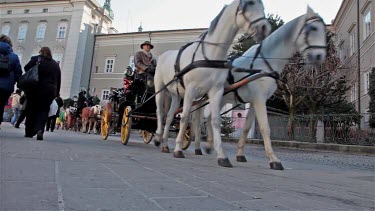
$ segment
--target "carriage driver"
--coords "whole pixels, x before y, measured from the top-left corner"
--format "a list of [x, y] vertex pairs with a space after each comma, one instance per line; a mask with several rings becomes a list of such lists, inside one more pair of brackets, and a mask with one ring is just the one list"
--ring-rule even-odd
[[156, 60], [150, 51], [154, 46], [148, 41], [143, 42], [140, 46], [142, 50], [137, 52], [135, 55], [134, 63], [135, 61], [136, 72], [138, 73], [141, 80], [145, 80], [146, 78], [146, 73], [153, 75], [155, 74]]

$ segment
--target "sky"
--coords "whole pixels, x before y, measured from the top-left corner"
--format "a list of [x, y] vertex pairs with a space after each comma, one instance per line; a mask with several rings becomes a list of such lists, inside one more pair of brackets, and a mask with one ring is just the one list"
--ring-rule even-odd
[[[141, 23], [144, 31], [179, 29], [200, 28], [207, 28], [212, 20], [220, 11], [225, 4], [230, 4], [233, 0], [111, 0], [111, 5], [115, 16], [114, 27], [123, 33], [137, 31]], [[285, 23], [301, 15], [305, 14], [308, 5], [323, 18], [328, 25], [334, 18], [341, 4], [342, 0], [263, 0], [266, 14], [272, 14], [279, 15]], [[105, 0], [97, 0], [102, 6]]]

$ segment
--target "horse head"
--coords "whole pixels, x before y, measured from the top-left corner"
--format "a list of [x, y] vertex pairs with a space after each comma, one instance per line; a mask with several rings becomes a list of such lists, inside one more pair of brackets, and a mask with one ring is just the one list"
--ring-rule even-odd
[[[238, 28], [243, 30], [247, 35], [252, 35], [255, 41], [261, 41], [270, 34], [271, 30], [271, 26], [265, 16], [264, 12], [264, 8], [263, 4], [261, 0], [236, 0], [229, 5], [224, 7], [218, 15], [214, 19], [211, 23], [210, 28], [209, 26], [208, 34], [212, 34], [215, 30], [221, 18], [226, 10], [230, 10], [230, 13], [235, 15], [234, 20], [235, 24]], [[234, 19], [230, 18], [228, 20], [232, 21]], [[232, 22], [228, 22], [228, 24], [233, 24]]]
[[309, 63], [317, 64], [321, 64], [325, 59], [327, 54], [326, 49], [327, 44], [326, 33], [326, 26], [322, 18], [318, 15], [308, 6], [307, 13], [305, 18], [303, 27], [298, 35], [297, 40], [297, 47], [299, 52], [303, 55], [305, 59], [307, 59]]
[[245, 31], [245, 34], [252, 35], [254, 40], [258, 42], [262, 40], [270, 34], [271, 30], [271, 26], [266, 17], [264, 12], [264, 8], [262, 0], [240, 0], [236, 12], [236, 17], [235, 21], [237, 26], [241, 29]]

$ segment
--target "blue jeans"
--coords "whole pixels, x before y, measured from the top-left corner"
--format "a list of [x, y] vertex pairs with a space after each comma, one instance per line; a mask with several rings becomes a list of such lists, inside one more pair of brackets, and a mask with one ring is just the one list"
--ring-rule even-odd
[[13, 108], [13, 117], [11, 119], [11, 123], [13, 126], [16, 122], [18, 118], [20, 109], [18, 108]]

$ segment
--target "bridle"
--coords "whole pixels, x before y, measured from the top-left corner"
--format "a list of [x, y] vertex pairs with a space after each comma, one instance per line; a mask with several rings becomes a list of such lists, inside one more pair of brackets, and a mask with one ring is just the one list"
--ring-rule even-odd
[[[267, 20], [268, 19], [264, 16], [252, 21], [245, 15], [247, 6], [252, 6], [252, 2], [241, 0], [238, 6], [236, 11], [235, 22], [236, 26], [238, 26], [237, 23], [237, 17], [239, 12], [242, 11], [242, 13], [241, 13], [244, 19], [248, 22], [249, 22], [249, 26], [248, 29], [249, 29], [255, 24], [263, 20]], [[260, 1], [258, 0], [257, 0], [258, 2]], [[248, 37], [250, 36], [249, 34]]]
[[316, 45], [311, 45], [308, 38], [309, 38], [310, 32], [313, 30], [309, 28], [310, 24], [314, 23], [315, 22], [319, 22], [323, 23], [324, 26], [325, 24], [322, 18], [318, 16], [313, 16], [313, 17], [306, 19], [304, 26], [300, 31], [297, 37], [297, 39], [302, 35], [303, 31], [304, 30], [305, 30], [305, 34], [304, 39], [306, 46], [302, 51], [303, 52], [310, 49], [324, 49], [328, 48], [326, 46]]

